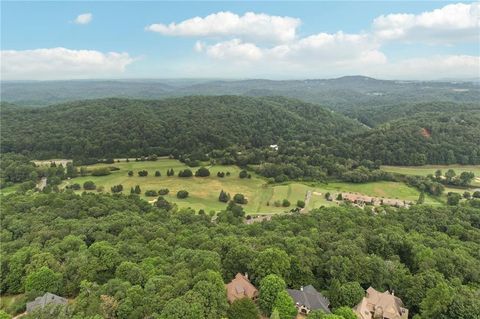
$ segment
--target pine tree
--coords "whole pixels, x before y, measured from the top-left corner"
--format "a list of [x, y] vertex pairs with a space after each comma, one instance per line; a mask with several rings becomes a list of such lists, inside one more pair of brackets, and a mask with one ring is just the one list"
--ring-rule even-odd
[[136, 185], [135, 188], [135, 190], [134, 190], [136, 194], [141, 194], [141, 190], [139, 185]]

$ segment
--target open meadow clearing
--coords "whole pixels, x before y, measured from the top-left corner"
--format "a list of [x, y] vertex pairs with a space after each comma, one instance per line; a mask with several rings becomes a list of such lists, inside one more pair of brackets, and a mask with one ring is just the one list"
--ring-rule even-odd
[[[298, 200], [305, 200], [307, 192], [311, 192], [310, 198], [307, 202], [307, 210], [324, 206], [338, 205], [336, 203], [325, 199], [325, 193], [356, 192], [371, 196], [414, 201], [418, 199], [419, 191], [402, 183], [390, 182], [376, 182], [361, 184], [347, 183], [343, 182], [317, 183], [290, 182], [281, 184], [268, 184], [266, 179], [250, 171], [251, 178], [239, 178], [240, 167], [234, 166], [222, 166], [218, 165], [206, 166], [210, 171], [210, 177], [194, 177], [182, 178], [177, 175], [179, 171], [189, 167], [177, 160], [163, 158], [156, 161], [130, 162], [123, 161], [110, 164], [99, 164], [87, 166], [88, 171], [95, 168], [114, 166], [120, 169], [105, 176], [89, 176], [77, 177], [63, 182], [61, 188], [76, 183], [82, 185], [87, 181], [91, 181], [108, 193], [113, 185], [123, 184], [123, 194], [129, 194], [132, 187], [139, 185], [141, 189], [141, 197], [149, 201], [155, 201], [156, 196], [149, 197], [145, 196], [145, 191], [150, 190], [158, 191], [163, 188], [169, 188], [169, 194], [164, 196], [169, 201], [175, 203], [181, 208], [191, 207], [196, 210], [202, 209], [207, 212], [213, 210], [218, 211], [224, 209], [226, 204], [218, 200], [219, 192], [223, 190], [232, 196], [237, 193], [244, 194], [248, 200], [247, 204], [242, 206], [248, 214], [266, 213], [279, 213], [287, 211], [295, 207]], [[175, 194], [180, 190], [185, 190], [189, 192], [189, 196], [185, 199], [178, 199]], [[290, 203], [289, 207], [278, 207], [278, 203], [287, 198]], [[139, 170], [148, 170], [148, 176], [144, 177], [137, 176]], [[217, 172], [229, 172], [230, 176], [222, 178], [217, 177]], [[439, 204], [439, 201], [427, 196], [426, 202], [432, 204]], [[167, 176], [167, 170], [171, 169], [175, 170], [175, 176]], [[161, 171], [161, 177], [155, 177], [155, 171]], [[134, 176], [127, 176], [130, 170], [134, 172]], [[189, 168], [194, 172], [199, 168]], [[83, 189], [76, 192], [81, 193]]]
[[480, 165], [426, 165], [422, 166], [382, 166], [381, 169], [385, 171], [393, 173], [397, 173], [407, 175], [413, 175], [426, 176], [429, 174], [434, 174], [437, 170], [441, 170], [444, 174], [448, 169], [452, 169], [456, 172], [457, 176], [463, 172], [472, 172], [475, 174], [475, 178], [471, 185], [476, 186], [480, 186]]

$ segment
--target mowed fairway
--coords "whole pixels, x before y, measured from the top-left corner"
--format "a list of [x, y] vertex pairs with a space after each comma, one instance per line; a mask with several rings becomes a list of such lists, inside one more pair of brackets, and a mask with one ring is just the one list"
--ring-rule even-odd
[[[123, 194], [129, 194], [131, 187], [140, 186], [142, 192], [141, 197], [152, 202], [157, 197], [146, 197], [143, 193], [147, 190], [159, 190], [163, 188], [168, 188], [170, 192], [164, 196], [168, 201], [175, 203], [181, 208], [191, 207], [196, 210], [203, 209], [207, 212], [211, 210], [219, 211], [225, 208], [226, 204], [218, 200], [219, 192], [223, 190], [232, 196], [237, 193], [244, 194], [248, 200], [248, 204], [244, 205], [246, 212], [251, 214], [260, 212], [269, 213], [276, 213], [284, 211], [284, 208], [271, 206], [267, 206], [274, 192], [274, 188], [267, 185], [265, 180], [252, 173], [252, 178], [239, 179], [240, 168], [236, 166], [206, 166], [212, 174], [208, 177], [199, 177], [181, 178], [177, 176], [179, 171], [188, 167], [179, 161], [170, 159], [161, 159], [157, 161], [134, 162], [136, 161], [108, 164], [100, 164], [88, 166], [88, 169], [107, 166], [114, 166], [121, 169], [106, 176], [92, 176], [78, 177], [65, 182], [61, 185], [64, 187], [69, 184], [78, 183], [82, 186], [85, 181], [92, 180], [98, 187], [103, 186], [105, 192], [110, 192], [110, 188], [114, 185], [122, 184], [124, 188]], [[190, 193], [187, 199], [178, 199], [175, 194], [180, 190], [185, 190]], [[230, 176], [222, 178], [216, 177], [218, 172], [230, 172]], [[139, 170], [148, 170], [148, 177], [142, 177], [138, 176]], [[171, 168], [175, 171], [175, 176], [167, 177], [166, 171]], [[161, 177], [153, 176], [158, 169], [161, 173]], [[128, 170], [134, 171], [134, 176], [128, 177]], [[189, 168], [194, 172], [199, 168]]]
[[427, 176], [429, 174], [434, 174], [436, 170], [441, 170], [443, 174], [449, 169], [453, 169], [458, 176], [463, 172], [473, 172], [475, 175], [475, 179], [472, 185], [476, 186], [480, 186], [480, 165], [426, 165], [424, 166], [382, 166], [381, 169], [388, 172], [409, 175]]
[[[141, 197], [152, 202], [157, 197], [146, 197], [144, 194], [146, 190], [159, 190], [167, 187], [170, 191], [168, 195], [164, 196], [168, 201], [175, 203], [181, 208], [203, 209], [207, 212], [212, 210], [217, 211], [224, 209], [227, 205], [219, 201], [218, 197], [221, 190], [228, 192], [232, 196], [237, 193], [244, 194], [248, 200], [248, 204], [242, 206], [248, 214], [264, 213], [264, 214], [285, 212], [296, 207], [297, 200], [305, 200], [307, 192], [311, 192], [310, 199], [307, 204], [307, 210], [324, 206], [333, 206], [337, 203], [325, 200], [325, 192], [356, 192], [372, 196], [388, 198], [395, 198], [413, 201], [418, 199], [419, 194], [417, 190], [402, 183], [390, 182], [377, 182], [362, 184], [335, 182], [329, 184], [292, 182], [281, 184], [271, 185], [263, 178], [251, 172], [252, 177], [243, 179], [238, 177], [241, 168], [234, 166], [206, 165], [212, 175], [208, 177], [199, 177], [181, 178], [177, 176], [179, 170], [188, 168], [185, 164], [173, 159], [162, 158], [156, 161], [128, 162], [123, 161], [112, 164], [100, 164], [88, 166], [89, 170], [97, 167], [114, 166], [120, 169], [106, 176], [89, 176], [79, 177], [63, 182], [62, 187], [75, 183], [82, 185], [85, 181], [92, 180], [99, 187], [103, 187], [103, 192], [110, 192], [110, 188], [115, 185], [122, 184], [124, 188], [123, 194], [129, 194], [132, 187], [139, 185], [142, 192]], [[287, 199], [291, 202], [290, 208], [276, 207], [275, 202]], [[190, 193], [187, 199], [178, 199], [175, 194], [180, 190], [186, 190]], [[216, 177], [218, 172], [230, 172], [230, 176], [222, 178]], [[139, 170], [148, 170], [148, 177], [142, 177], [138, 176]], [[165, 172], [172, 168], [175, 172], [175, 176], [167, 177]], [[426, 203], [438, 204], [439, 202], [427, 196]], [[154, 177], [156, 170], [161, 172], [161, 177]], [[134, 171], [134, 176], [128, 177], [128, 170]], [[199, 168], [189, 168], [194, 172]]]

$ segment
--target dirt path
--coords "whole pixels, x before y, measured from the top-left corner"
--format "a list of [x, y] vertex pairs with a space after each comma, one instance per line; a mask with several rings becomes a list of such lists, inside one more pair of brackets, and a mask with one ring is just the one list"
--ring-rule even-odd
[[305, 201], [305, 207], [300, 210], [300, 213], [304, 213], [308, 212], [307, 208], [312, 195], [312, 190], [311, 192], [310, 190], [306, 192], [305, 198], [304, 203]]
[[41, 192], [47, 185], [47, 179], [46, 177], [42, 177], [38, 184], [36, 185], [36, 189], [37, 187]]

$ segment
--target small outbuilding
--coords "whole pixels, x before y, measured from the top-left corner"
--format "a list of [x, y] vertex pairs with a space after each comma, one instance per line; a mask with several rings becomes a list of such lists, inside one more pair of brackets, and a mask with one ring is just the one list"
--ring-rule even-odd
[[67, 299], [51, 293], [47, 292], [42, 296], [36, 298], [32, 301], [27, 303], [26, 306], [26, 312], [28, 313], [33, 311], [37, 309], [42, 309], [47, 305], [51, 304], [60, 305], [65, 305], [69, 302], [68, 301]]

